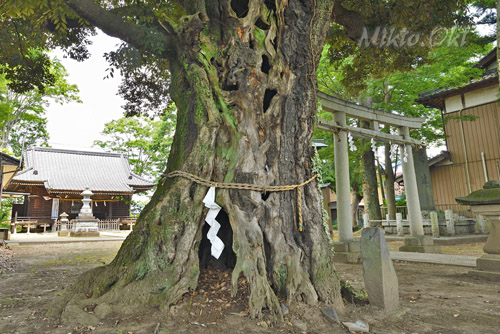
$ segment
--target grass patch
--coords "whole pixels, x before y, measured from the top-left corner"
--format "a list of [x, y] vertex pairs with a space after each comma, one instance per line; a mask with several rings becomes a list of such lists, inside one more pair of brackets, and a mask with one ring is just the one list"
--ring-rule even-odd
[[485, 243], [470, 243], [472, 244], [467, 244], [451, 245], [443, 246], [442, 245], [441, 250], [443, 254], [459, 255], [480, 256], [484, 254], [483, 248]]
[[110, 263], [114, 258], [114, 256], [87, 256], [83, 257], [78, 257], [70, 259], [60, 259], [43, 262], [44, 263], [35, 264], [35, 266], [48, 266], [53, 265], [72, 264], [76, 264], [85, 262], [88, 263], [92, 263], [90, 262], [105, 264]]

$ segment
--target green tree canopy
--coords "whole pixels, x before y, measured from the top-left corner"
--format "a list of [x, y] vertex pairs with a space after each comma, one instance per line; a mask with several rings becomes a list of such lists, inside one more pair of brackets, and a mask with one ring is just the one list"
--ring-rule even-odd
[[104, 140], [95, 140], [94, 145], [98, 146], [107, 151], [127, 154], [134, 173], [143, 176], [152, 178], [157, 181], [166, 167], [172, 141], [175, 124], [175, 115], [176, 109], [173, 103], [162, 116], [156, 119], [140, 116], [123, 117], [119, 119], [106, 123], [102, 134], [107, 138]]
[[[69, 84], [66, 80], [67, 73], [61, 63], [56, 59], [52, 59], [47, 65], [46, 72], [50, 74], [53, 79], [51, 82], [45, 82], [42, 90], [35, 86], [31, 87], [31, 90], [16, 91], [15, 86], [11, 85], [13, 79], [9, 79], [9, 75], [5, 73], [0, 74], [0, 124], [2, 129], [0, 141], [2, 147], [8, 146], [11, 151], [17, 156], [21, 156], [22, 146], [27, 147], [31, 145], [46, 145], [49, 137], [46, 128], [45, 108], [51, 103], [58, 103], [62, 104], [72, 101], [80, 101], [77, 95], [78, 91], [76, 85]], [[31, 50], [30, 53], [33, 57], [37, 57], [44, 52], [38, 50]], [[1, 69], [7, 67], [0, 65], [0, 73]]]
[[[415, 102], [421, 93], [431, 90], [462, 86], [470, 82], [471, 78], [477, 78], [483, 71], [473, 67], [474, 63], [492, 48], [491, 44], [484, 44], [489, 40], [479, 36], [475, 30], [455, 28], [447, 30], [447, 35], [441, 39], [442, 42], [430, 51], [425, 60], [411, 68], [404, 70], [398, 70], [391, 72], [387, 69], [385, 74], [381, 78], [373, 75], [366, 78], [357, 88], [363, 87], [363, 91], [359, 92], [350, 85], [351, 65], [355, 54], [341, 62], [333, 61], [330, 54], [331, 45], [326, 44], [317, 72], [319, 89], [324, 92], [344, 99], [357, 101], [361, 98], [368, 97], [373, 100], [375, 108], [408, 116], [427, 118], [421, 129], [412, 131], [412, 136], [422, 140], [427, 146], [440, 146], [444, 141], [443, 121], [440, 110], [425, 107]], [[350, 155], [351, 186], [354, 192], [360, 195], [363, 183], [361, 167], [359, 163], [361, 159], [360, 153], [365, 149], [360, 140], [354, 139]], [[328, 180], [334, 180], [333, 145], [333, 137], [331, 133], [315, 129], [314, 138], [322, 138], [330, 146], [319, 151], [323, 162], [324, 178]], [[331, 114], [320, 111], [318, 116], [322, 118], [331, 119]], [[375, 44], [371, 48], [378, 48]]]

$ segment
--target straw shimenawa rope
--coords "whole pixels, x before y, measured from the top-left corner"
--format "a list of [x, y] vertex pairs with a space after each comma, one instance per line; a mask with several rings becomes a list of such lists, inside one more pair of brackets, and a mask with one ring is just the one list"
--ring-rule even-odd
[[294, 185], [278, 186], [265, 186], [242, 183], [221, 183], [208, 180], [202, 178], [186, 172], [182, 171], [175, 171], [165, 175], [170, 178], [178, 177], [182, 177], [190, 180], [197, 183], [208, 187], [212, 187], [224, 189], [229, 189], [246, 190], [262, 192], [262, 193], [287, 191], [297, 189], [298, 214], [299, 218], [299, 225], [298, 230], [301, 231], [303, 230], [303, 222], [301, 201], [302, 193], [302, 187], [313, 181], [318, 175], [314, 175], [309, 179], [299, 184]]

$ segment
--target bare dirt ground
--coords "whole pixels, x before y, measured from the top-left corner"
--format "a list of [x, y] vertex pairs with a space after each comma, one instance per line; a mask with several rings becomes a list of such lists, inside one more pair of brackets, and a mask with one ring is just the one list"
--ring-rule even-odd
[[[326, 319], [320, 312], [321, 304], [317, 307], [306, 307], [302, 305], [287, 305], [291, 308], [283, 323], [271, 324], [263, 320], [249, 318], [247, 304], [248, 293], [245, 280], [240, 278], [241, 289], [236, 298], [231, 298], [229, 292], [230, 273], [218, 270], [203, 271], [198, 289], [183, 299], [167, 313], [162, 313], [155, 309], [146, 309], [132, 316], [124, 317], [112, 314], [96, 325], [67, 325], [46, 317], [45, 313], [51, 303], [81, 273], [91, 268], [110, 262], [120, 246], [121, 242], [93, 242], [89, 243], [54, 244], [21, 246], [3, 249], [0, 253], [5, 265], [0, 267], [0, 333], [134, 333], [295, 333], [347, 333], [346, 329]], [[360, 319], [370, 324], [370, 333], [468, 333], [500, 333], [500, 283], [484, 281], [467, 276], [469, 268], [415, 263], [396, 263], [395, 268], [398, 275], [401, 307], [399, 311], [387, 315], [373, 306], [346, 304], [346, 312], [340, 316], [342, 321], [353, 321]], [[361, 265], [337, 264], [338, 272], [343, 280], [348, 280], [357, 290], [364, 287]], [[461, 254], [468, 255], [467, 246], [461, 246]], [[90, 308], [86, 311], [92, 313], [94, 309]], [[470, 252], [475, 252], [472, 244]]]
[[[479, 257], [485, 254], [483, 250], [484, 243], [479, 243], [475, 243], [452, 245], [445, 245], [441, 246], [441, 250], [442, 254], [458, 255], [462, 255], [475, 256]], [[400, 247], [404, 245], [404, 241], [392, 241], [388, 242], [389, 250], [392, 251], [398, 251]]]

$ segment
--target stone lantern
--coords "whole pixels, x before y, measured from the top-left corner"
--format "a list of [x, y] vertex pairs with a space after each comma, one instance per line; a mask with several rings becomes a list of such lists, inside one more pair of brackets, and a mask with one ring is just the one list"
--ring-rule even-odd
[[61, 224], [59, 233], [58, 231], [58, 236], [68, 236], [69, 234], [69, 232], [67, 228], [68, 218], [69, 215], [67, 213], [63, 212], [60, 216], [60, 222]]
[[92, 214], [92, 210], [90, 204], [91, 200], [91, 196], [94, 195], [90, 190], [89, 188], [86, 188], [81, 194], [83, 198], [82, 199], [83, 205], [79, 212], [78, 219], [95, 218]]
[[486, 254], [477, 259], [476, 265], [476, 269], [469, 272], [472, 275], [494, 281], [500, 281], [500, 181], [489, 181], [484, 185], [483, 189], [473, 192], [465, 197], [459, 197], [455, 200], [461, 204], [470, 205], [473, 213], [481, 215], [487, 218], [491, 224], [491, 230], [483, 249]]
[[86, 188], [81, 194], [83, 198], [82, 200], [83, 204], [78, 216], [74, 221], [75, 223], [70, 233], [70, 236], [75, 237], [96, 237], [100, 236], [98, 229], [98, 220], [92, 214], [92, 210], [90, 205], [92, 193], [89, 188]]

